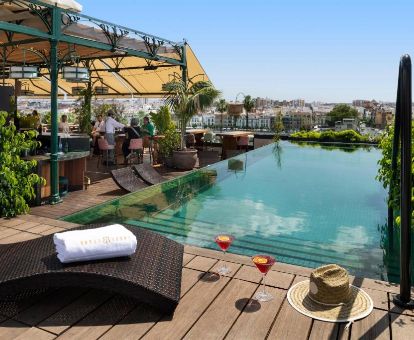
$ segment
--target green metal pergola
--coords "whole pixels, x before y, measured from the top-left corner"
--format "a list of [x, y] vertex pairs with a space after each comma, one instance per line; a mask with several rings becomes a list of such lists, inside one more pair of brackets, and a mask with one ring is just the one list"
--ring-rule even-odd
[[[63, 66], [73, 65], [74, 61], [72, 57], [76, 54], [76, 62], [88, 67], [91, 75], [90, 86], [92, 81], [100, 83], [109, 89], [107, 96], [143, 96], [162, 97], [164, 93], [161, 85], [177, 74], [185, 80], [195, 75], [207, 76], [186, 42], [177, 43], [172, 41], [54, 6], [35, 0], [30, 1], [11, 0], [9, 1], [0, 1], [0, 50], [3, 62], [1, 72], [4, 84], [14, 85], [7, 77], [7, 70], [13, 66], [37, 66], [41, 73], [41, 79], [30, 79], [25, 82], [35, 95], [51, 97], [51, 205], [60, 202], [58, 182], [58, 95], [70, 93], [71, 85], [60, 76], [60, 71]], [[192, 66], [189, 76], [189, 60]]]

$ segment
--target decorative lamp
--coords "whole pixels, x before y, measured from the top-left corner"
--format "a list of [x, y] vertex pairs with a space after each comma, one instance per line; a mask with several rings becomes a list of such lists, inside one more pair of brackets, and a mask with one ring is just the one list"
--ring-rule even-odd
[[39, 78], [39, 70], [37, 67], [27, 66], [11, 66], [10, 69], [9, 74], [9, 78], [12, 79], [30, 79]]
[[68, 82], [76, 82], [76, 83], [89, 81], [90, 77], [88, 68], [81, 67], [77, 66], [64, 66], [62, 69], [62, 77]]

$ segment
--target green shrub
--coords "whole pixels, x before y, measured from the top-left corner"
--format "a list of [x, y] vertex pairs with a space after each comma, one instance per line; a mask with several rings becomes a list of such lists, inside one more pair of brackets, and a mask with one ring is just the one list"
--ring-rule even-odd
[[337, 132], [331, 130], [322, 132], [312, 131], [307, 132], [305, 131], [296, 132], [290, 136], [296, 139], [301, 139], [313, 141], [330, 142], [339, 142], [352, 143], [371, 142], [370, 138], [368, 136], [364, 136], [353, 130], [346, 130]]
[[157, 112], [155, 113], [151, 113], [151, 119], [155, 126], [158, 134], [164, 135], [174, 124], [172, 120], [171, 114], [168, 106], [161, 106]]
[[176, 129], [174, 123], [169, 129], [165, 131], [163, 135], [165, 137], [158, 140], [159, 148], [159, 152], [160, 156], [164, 158], [172, 156], [174, 150], [178, 150], [180, 147], [180, 134]]
[[[389, 127], [382, 137], [380, 141], [379, 146], [382, 151], [382, 158], [378, 162], [379, 168], [377, 178], [382, 183], [384, 188], [389, 189], [392, 184], [390, 193], [391, 195], [389, 198], [388, 204], [393, 208], [395, 212], [398, 212], [400, 208], [400, 201], [399, 199], [401, 195], [400, 184], [400, 171], [399, 171], [401, 164], [400, 155], [397, 159], [397, 170], [395, 182], [391, 184], [392, 173], [391, 169], [392, 161], [392, 152], [394, 133], [394, 127]], [[414, 150], [413, 148], [412, 161], [412, 174], [414, 180]], [[400, 216], [397, 216], [396, 219], [398, 225], [400, 221]], [[412, 130], [412, 137], [414, 141], [414, 124]], [[412, 195], [412, 201], [414, 204], [414, 192]], [[413, 213], [413, 221], [414, 219], [414, 211]], [[414, 228], [414, 220], [412, 225]]]
[[39, 118], [31, 115], [27, 115], [20, 118], [20, 127], [23, 128], [30, 128], [34, 129], [37, 128], [38, 119]]
[[20, 158], [20, 154], [25, 151], [36, 147], [37, 143], [34, 139], [36, 135], [36, 131], [27, 131], [23, 133], [17, 132], [15, 126], [7, 124], [7, 112], [0, 112], [0, 217], [13, 217], [22, 214], [27, 213], [29, 209], [28, 202], [35, 197], [35, 184], [44, 184], [44, 179], [33, 173], [33, 170], [36, 166], [36, 161], [25, 161]]

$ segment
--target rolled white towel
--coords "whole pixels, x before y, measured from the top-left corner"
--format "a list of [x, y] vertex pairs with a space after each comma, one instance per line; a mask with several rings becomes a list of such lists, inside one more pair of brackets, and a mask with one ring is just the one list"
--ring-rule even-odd
[[57, 256], [62, 263], [67, 263], [119, 257], [132, 255], [136, 251], [137, 241], [135, 235], [123, 226], [118, 224], [93, 229], [69, 231], [61, 233], [56, 233], [53, 238], [56, 249]]

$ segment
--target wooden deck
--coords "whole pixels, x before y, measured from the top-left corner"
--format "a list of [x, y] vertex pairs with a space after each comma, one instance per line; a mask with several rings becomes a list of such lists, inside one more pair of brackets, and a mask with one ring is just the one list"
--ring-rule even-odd
[[[115, 166], [111, 166], [107, 168], [103, 165], [98, 169], [96, 166], [97, 158], [93, 158], [88, 160], [87, 165], [87, 170], [85, 174], [91, 181], [91, 185], [85, 190], [70, 192], [64, 197], [62, 198], [62, 202], [56, 205], [45, 204], [37, 207], [32, 207], [30, 213], [33, 215], [47, 217], [57, 219], [74, 213], [121, 196], [128, 193], [122, 189], [120, 189], [110, 176], [110, 170], [118, 168]], [[170, 169], [166, 169], [162, 168], [157, 168], [162, 174], [168, 178], [173, 178], [184, 174], [185, 172], [174, 171]], [[149, 162], [149, 158], [144, 160]]]
[[[17, 302], [0, 304], [0, 339], [135, 339], [333, 339], [413, 339], [414, 329], [414, 312], [402, 310], [392, 304], [392, 295], [398, 291], [398, 286], [371, 279], [353, 278], [353, 284], [364, 288], [374, 300], [375, 309], [371, 315], [345, 329], [344, 324], [335, 324], [315, 321], [300, 314], [290, 307], [286, 299], [287, 290], [295, 283], [307, 279], [311, 269], [278, 263], [268, 275], [269, 288], [275, 298], [271, 302], [259, 304], [251, 299], [259, 287], [260, 275], [247, 256], [227, 254], [226, 260], [232, 271], [230, 276], [220, 278], [214, 273], [223, 256], [219, 252], [186, 245], [182, 278], [182, 298], [172, 318], [136, 301], [98, 290], [70, 289], [55, 290]], [[9, 220], [0, 219], [0, 244], [17, 242], [34, 238], [71, 228], [76, 225], [39, 216], [28, 215]]]

